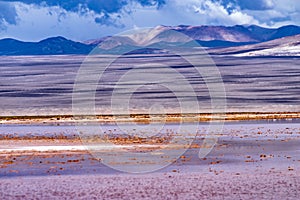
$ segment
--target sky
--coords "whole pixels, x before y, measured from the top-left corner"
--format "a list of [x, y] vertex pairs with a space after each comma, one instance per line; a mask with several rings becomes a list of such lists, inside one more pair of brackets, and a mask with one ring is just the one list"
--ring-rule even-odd
[[265, 27], [278, 27], [291, 24], [296, 25], [300, 25], [300, 5], [299, 0], [22, 0], [18, 1], [10, 0], [0, 0], [0, 38], [13, 38], [25, 41], [38, 41], [49, 37], [62, 36], [77, 41], [83, 41], [116, 34], [126, 30], [145, 27], [154, 27], [160, 25], [176, 26], [177, 25], [221, 25], [226, 26], [256, 24]]

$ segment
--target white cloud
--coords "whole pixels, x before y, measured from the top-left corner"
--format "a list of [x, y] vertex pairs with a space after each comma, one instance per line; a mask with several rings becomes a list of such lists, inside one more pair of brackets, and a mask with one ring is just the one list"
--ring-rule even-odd
[[266, 7], [271, 8], [273, 8], [275, 4], [274, 4], [273, 0], [265, 0], [265, 3]]
[[252, 17], [245, 13], [237, 9], [233, 10], [230, 14], [229, 11], [223, 6], [218, 3], [214, 3], [210, 1], [205, 1], [204, 6], [205, 4], [205, 9], [203, 12], [202, 17], [206, 17], [207, 19], [206, 20], [208, 24], [215, 23], [213, 24], [222, 25], [227, 25], [246, 24], [258, 24], [259, 22]]
[[[258, 20], [257, 20], [252, 16], [238, 9], [236, 9], [230, 12], [222, 5], [220, 3], [204, 0], [188, 0], [184, 1], [180, 0], [173, 0], [171, 4], [169, 0], [165, 6], [160, 10], [153, 14], [152, 20], [154, 18], [156, 19], [158, 15], [160, 18], [152, 21], [156, 21], [156, 25], [164, 24], [169, 25], [187, 24], [198, 25], [225, 25], [248, 24], [259, 24]], [[142, 15], [138, 10], [136, 16]], [[164, 15], [159, 15], [161, 13]]]

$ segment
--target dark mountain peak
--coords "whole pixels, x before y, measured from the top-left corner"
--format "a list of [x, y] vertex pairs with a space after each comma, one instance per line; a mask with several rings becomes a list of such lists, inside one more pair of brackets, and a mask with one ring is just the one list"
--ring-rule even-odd
[[285, 25], [287, 26], [283, 26], [278, 28], [279, 30], [282, 29], [299, 29], [299, 26], [293, 25]]
[[243, 25], [235, 25], [231, 27], [240, 28], [245, 28], [247, 26]]
[[4, 38], [0, 40], [1, 41], [9, 42], [13, 42], [18, 41], [19, 42], [21, 41], [11, 38]]
[[71, 41], [61, 36], [57, 36], [55, 37], [51, 37], [40, 41], [39, 43], [50, 42], [62, 42]]
[[180, 25], [177, 27], [185, 28], [190, 27], [190, 25]]
[[5, 38], [0, 40], [1, 44], [4, 44], [2, 45], [7, 44], [22, 43], [25, 43], [16, 39], [10, 38]]
[[58, 37], [53, 37], [42, 40], [38, 42], [23, 42], [12, 39], [6, 39], [0, 40], [0, 55], [52, 55], [75, 54], [87, 54], [94, 48], [90, 45], [88, 45], [70, 40], [67, 39], [61, 36], [56, 36]]
[[277, 29], [276, 31], [273, 35], [271, 39], [276, 39], [284, 37], [296, 35], [300, 34], [300, 28], [299, 26], [291, 25], [287, 25], [289, 26], [284, 26]]

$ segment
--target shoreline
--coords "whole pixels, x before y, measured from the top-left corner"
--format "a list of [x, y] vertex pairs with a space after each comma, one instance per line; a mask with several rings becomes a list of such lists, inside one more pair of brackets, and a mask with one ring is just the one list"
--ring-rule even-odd
[[119, 115], [90, 115], [79, 116], [69, 115], [46, 115], [24, 116], [0, 116], [0, 125], [3, 124], [64, 124], [89, 123], [87, 122], [114, 123], [138, 123], [142, 124], [157, 123], [161, 123], [192, 122], [207, 122], [230, 121], [236, 121], [275, 120], [279, 120], [300, 119], [300, 112], [230, 112], [226, 113], [213, 113], [215, 114], [207, 113], [194, 113], [180, 114], [176, 113], [172, 114], [141, 114]]

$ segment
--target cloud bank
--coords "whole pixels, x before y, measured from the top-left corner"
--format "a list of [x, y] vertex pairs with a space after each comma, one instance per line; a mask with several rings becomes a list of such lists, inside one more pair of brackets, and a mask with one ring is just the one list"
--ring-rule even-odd
[[36, 40], [55, 35], [61, 35], [74, 39], [81, 40], [114, 34], [124, 30], [136, 27], [150, 27], [160, 25], [177, 25], [181, 24], [194, 25], [222, 25], [253, 24], [271, 27], [276, 27], [289, 24], [293, 24], [300, 25], [300, 5], [297, 0], [253, 0], [249, 1], [243, 0], [143, 0], [23, 0], [15, 1], [11, 0], [3, 1], [0, 0], [0, 37], [13, 37], [21, 39]]

